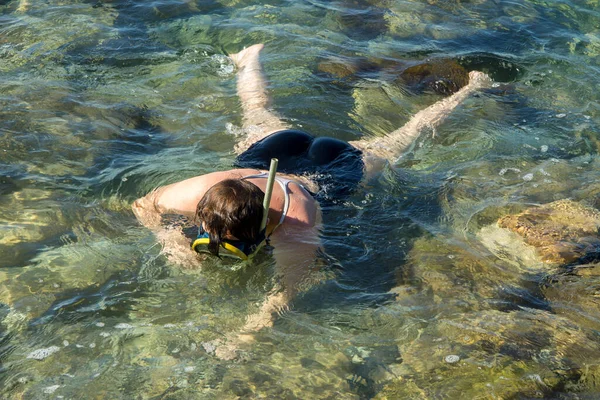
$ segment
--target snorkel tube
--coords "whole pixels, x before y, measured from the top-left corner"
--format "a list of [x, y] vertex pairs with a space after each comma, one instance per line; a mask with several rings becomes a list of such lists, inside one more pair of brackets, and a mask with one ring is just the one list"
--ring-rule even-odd
[[266, 228], [268, 216], [268, 212], [270, 207], [270, 203], [273, 190], [273, 186], [275, 181], [275, 177], [278, 165], [278, 158], [272, 158], [270, 164], [269, 174], [265, 191], [265, 195], [263, 203], [263, 215], [261, 223], [259, 233], [265, 231], [265, 238], [266, 236]]

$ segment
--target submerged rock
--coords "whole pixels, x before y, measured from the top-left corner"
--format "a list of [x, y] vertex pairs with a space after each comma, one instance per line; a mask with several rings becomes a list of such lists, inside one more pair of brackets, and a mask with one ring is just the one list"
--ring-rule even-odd
[[317, 70], [334, 78], [348, 80], [376, 75], [384, 78], [393, 79], [396, 84], [417, 93], [427, 91], [445, 95], [450, 95], [469, 83], [468, 70], [454, 60], [448, 59], [441, 59], [424, 62], [409, 66], [415, 62], [381, 58], [351, 57], [326, 57], [318, 63]]
[[31, 352], [27, 357], [28, 359], [42, 360], [59, 351], [60, 349], [59, 347], [55, 346], [50, 346], [52, 347], [38, 349]]
[[238, 396], [244, 398], [336, 398], [357, 400], [361, 397], [351, 392], [348, 376], [351, 366], [348, 359], [344, 354], [333, 349], [319, 348], [318, 354], [305, 354], [305, 357], [299, 357], [295, 354], [285, 353], [275, 351], [261, 364], [257, 365], [249, 363], [236, 364], [229, 366], [222, 379], [222, 383], [215, 394], [217, 398], [229, 398]]
[[357, 74], [361, 72], [375, 70], [379, 69], [377, 65], [365, 58], [360, 57], [356, 58], [348, 57], [342, 57], [339, 56], [335, 57], [329, 57], [322, 60], [318, 63], [317, 68], [318, 71], [339, 79], [352, 78]]
[[448, 95], [456, 92], [469, 82], [468, 71], [454, 60], [440, 59], [412, 66], [404, 70], [396, 81], [396, 83], [403, 84], [407, 86], [411, 89], [418, 92], [425, 91], [431, 91], [440, 94]]
[[526, 243], [534, 247], [543, 261], [548, 263], [566, 264], [588, 262], [600, 258], [600, 238], [599, 234], [600, 222], [600, 212], [592, 208], [570, 200], [560, 200], [541, 206], [528, 209], [519, 214], [502, 217], [498, 222], [498, 226], [514, 232], [523, 238]]
[[12, 178], [8, 177], [10, 176], [0, 175], [0, 196], [3, 195], [10, 194], [18, 190], [18, 186], [16, 182]]
[[176, 19], [167, 23], [161, 24], [151, 30], [150, 35], [165, 44], [176, 48], [196, 46], [204, 44], [208, 42], [207, 36], [212, 23], [212, 17], [209, 15], [195, 15], [186, 19]]
[[[406, 259], [406, 264], [397, 272], [397, 282], [415, 284], [421, 292], [428, 294], [438, 310], [444, 310], [449, 313], [459, 312], [472, 309], [479, 309], [493, 304], [497, 307], [502, 307], [506, 300], [506, 288], [511, 288], [516, 291], [523, 291], [527, 290], [520, 275], [515, 273], [492, 257], [483, 257], [476, 254], [457, 243], [449, 243], [434, 237], [425, 237], [416, 240]], [[407, 296], [398, 297], [397, 301], [409, 307], [414, 307], [414, 293]], [[510, 301], [518, 304], [530, 306], [524, 299], [514, 299]], [[413, 314], [422, 319], [425, 315]]]
[[600, 307], [600, 263], [577, 266], [565, 272], [558, 273], [547, 277], [542, 288], [543, 293], [550, 303], [553, 311], [559, 315], [567, 317], [581, 327], [588, 327], [591, 329], [598, 329], [598, 319]]
[[355, 39], [369, 40], [377, 37], [387, 32], [388, 27], [386, 17], [387, 9], [375, 5], [363, 6], [359, 2], [349, 1], [342, 1], [343, 6], [334, 13], [337, 24], [348, 37]]
[[[393, 371], [397, 378], [384, 384], [375, 398], [380, 399], [413, 398], [436, 398], [442, 393], [449, 398], [521, 398], [542, 397], [569, 385], [578, 385], [579, 389], [586, 391], [595, 388], [594, 377], [598, 373], [589, 367], [594, 364], [600, 350], [595, 340], [566, 318], [554, 315], [549, 312], [524, 308], [520, 311], [506, 312], [488, 310], [459, 314], [433, 321], [426, 326], [416, 340], [399, 345], [404, 360], [403, 364], [396, 366]], [[454, 356], [451, 360], [457, 362], [448, 363], [448, 355]]]

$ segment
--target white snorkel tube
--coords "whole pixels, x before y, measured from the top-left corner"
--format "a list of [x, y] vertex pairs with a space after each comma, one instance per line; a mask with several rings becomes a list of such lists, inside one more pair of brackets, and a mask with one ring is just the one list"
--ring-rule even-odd
[[272, 158], [270, 164], [269, 174], [265, 191], [265, 195], [263, 203], [263, 216], [260, 227], [260, 232], [265, 231], [265, 238], [266, 236], [266, 229], [269, 207], [270, 209], [270, 203], [273, 190], [273, 187], [278, 164], [278, 158]]

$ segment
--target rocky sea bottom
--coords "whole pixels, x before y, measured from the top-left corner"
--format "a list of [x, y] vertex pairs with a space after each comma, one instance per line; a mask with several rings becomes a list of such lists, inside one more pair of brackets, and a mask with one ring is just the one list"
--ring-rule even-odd
[[[464, 182], [450, 182], [445, 189], [435, 189], [441, 199], [454, 199], [445, 214], [465, 229], [417, 235], [405, 243], [388, 243], [388, 250], [398, 245], [404, 255], [396, 267], [389, 268], [394, 283], [385, 291], [348, 286], [343, 262], [324, 257], [321, 270], [289, 309], [280, 313], [274, 327], [263, 330], [241, 345], [232, 360], [222, 360], [216, 351], [254, 310], [273, 286], [273, 265], [269, 256], [242, 270], [210, 264], [201, 269], [187, 269], [171, 264], [156, 244], [153, 235], [138, 228], [127, 204], [110, 198], [89, 212], [84, 204], [72, 205], [85, 223], [69, 234], [60, 233], [70, 222], [50, 212], [47, 218], [20, 213], [22, 232], [17, 225], [2, 239], [16, 248], [57, 235], [61, 244], [40, 250], [27, 261], [28, 267], [2, 269], [2, 365], [3, 395], [9, 398], [159, 398], [441, 398], [593, 398], [600, 390], [600, 343], [598, 317], [600, 267], [597, 262], [600, 220], [598, 210], [582, 201], [562, 200], [529, 206], [499, 203], [479, 208], [466, 219], [461, 216], [467, 209], [455, 207], [475, 195]], [[359, 204], [364, 208], [350, 220], [349, 225], [381, 209], [384, 204], [368, 195]], [[51, 204], [54, 200], [42, 191], [13, 191], [14, 202], [41, 201]], [[560, 169], [579, 168], [581, 159], [546, 169], [555, 176]], [[418, 218], [397, 229], [425, 223]], [[122, 233], [107, 240], [109, 228]]]

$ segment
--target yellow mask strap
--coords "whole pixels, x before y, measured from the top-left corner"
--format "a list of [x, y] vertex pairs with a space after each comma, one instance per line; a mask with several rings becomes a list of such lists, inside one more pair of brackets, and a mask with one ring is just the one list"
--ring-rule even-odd
[[[238, 257], [243, 260], [247, 260], [248, 256], [238, 248], [226, 242], [222, 242], [220, 247], [222, 247], [234, 255]], [[196, 247], [200, 245], [207, 245], [211, 242], [209, 238], [197, 238], [192, 244], [192, 249], [196, 251]]]

